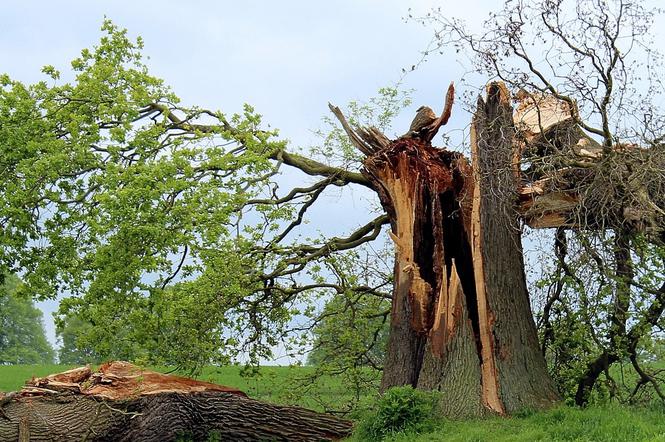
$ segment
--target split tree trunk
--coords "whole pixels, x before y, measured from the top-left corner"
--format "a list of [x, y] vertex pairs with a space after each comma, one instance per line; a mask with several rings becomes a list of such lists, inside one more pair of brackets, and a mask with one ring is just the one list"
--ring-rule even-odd
[[[500, 83], [489, 85], [487, 101], [479, 100], [472, 127], [472, 167], [461, 154], [435, 148], [429, 143], [439, 125], [432, 125], [430, 132], [406, 136], [391, 142], [373, 138], [371, 131], [359, 130], [351, 138], [367, 155], [364, 173], [373, 182], [391, 222], [391, 235], [396, 245], [395, 276], [390, 334], [381, 389], [404, 385], [442, 392], [441, 408], [446, 415], [457, 417], [512, 413], [523, 408], [542, 408], [550, 406], [559, 399], [539, 348], [526, 285], [517, 211], [518, 170], [514, 161], [512, 107], [507, 89]], [[452, 100], [450, 90], [446, 113]]]

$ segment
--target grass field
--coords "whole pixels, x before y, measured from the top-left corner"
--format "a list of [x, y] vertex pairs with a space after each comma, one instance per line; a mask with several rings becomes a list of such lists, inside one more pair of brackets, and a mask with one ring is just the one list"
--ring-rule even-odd
[[8, 365], [0, 366], [0, 391], [4, 392], [18, 390], [24, 385], [25, 381], [30, 380], [33, 376], [40, 377], [50, 374], [64, 371], [72, 367], [71, 366], [47, 364], [45, 365]]
[[[615, 406], [584, 408], [563, 407], [522, 417], [484, 419], [486, 420], [450, 421], [442, 420], [435, 423], [431, 431], [419, 435], [409, 434], [399, 434], [385, 440], [393, 442], [422, 442], [426, 441], [457, 442], [523, 442], [544, 441], [615, 442], [665, 442], [665, 414], [663, 409], [637, 409]], [[360, 440], [352, 438], [348, 441]]]
[[[447, 441], [454, 442], [551, 441], [620, 442], [627, 441], [665, 442], [665, 405], [656, 405], [646, 408], [634, 408], [615, 405], [582, 409], [563, 406], [553, 410], [525, 415], [519, 417], [461, 421], [437, 420], [420, 434], [396, 434], [387, 439], [394, 442]], [[320, 410], [320, 398], [329, 403], [342, 403], [348, 399], [350, 393], [343, 388], [338, 380], [330, 378], [324, 380], [310, 396], [303, 395], [302, 391], [294, 388], [295, 383], [313, 372], [311, 367], [263, 367], [259, 374], [242, 376], [240, 367], [207, 367], [198, 378], [203, 380], [239, 388], [254, 398], [280, 403], [298, 405]], [[18, 390], [28, 378], [66, 370], [70, 366], [41, 365], [37, 366], [0, 366], [0, 391]], [[356, 437], [350, 441], [360, 441]]]

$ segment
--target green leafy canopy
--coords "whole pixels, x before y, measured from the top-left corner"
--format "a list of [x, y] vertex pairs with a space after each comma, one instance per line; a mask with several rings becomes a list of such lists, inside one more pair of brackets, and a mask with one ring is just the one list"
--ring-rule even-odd
[[249, 242], [241, 235], [233, 235], [243, 202], [258, 194], [265, 181], [260, 177], [275, 170], [268, 158], [284, 147], [273, 132], [261, 130], [261, 118], [247, 105], [242, 113], [227, 117], [220, 112], [180, 106], [178, 98], [158, 79], [149, 75], [141, 57], [142, 40], [130, 40], [126, 31], [105, 20], [101, 41], [91, 50], [85, 49], [71, 64], [73, 82], [60, 83], [61, 73], [50, 65], [42, 70], [50, 79], [30, 85], [0, 75], [0, 269], [23, 272], [25, 283], [19, 290], [42, 300], [66, 293], [73, 295], [62, 303], [61, 314], [76, 314], [87, 322], [102, 324], [89, 339], [120, 343], [120, 348], [177, 331], [178, 338], [170, 343], [171, 351], [188, 352], [181, 344], [190, 340], [191, 321], [203, 321], [205, 308], [210, 325], [202, 331], [210, 345], [223, 343], [222, 326], [233, 325], [233, 318], [225, 314], [230, 303], [225, 295], [241, 298], [252, 287], [247, 278], [254, 268], [243, 260]]
[[[351, 265], [333, 284], [325, 281], [345, 253], [376, 238], [388, 219], [381, 215], [345, 238], [306, 237], [295, 228], [306, 222], [305, 212], [326, 189], [352, 183], [370, 187], [366, 178], [356, 171], [359, 162], [338, 131], [323, 139], [323, 147], [310, 152], [323, 162], [288, 152], [275, 131], [264, 128], [260, 116], [247, 104], [241, 113], [228, 116], [220, 111], [182, 106], [178, 98], [161, 80], [150, 75], [141, 55], [142, 41], [129, 39], [126, 31], [105, 20], [99, 45], [85, 50], [71, 64], [71, 72], [64, 76], [52, 65], [42, 69], [48, 79], [28, 86], [3, 74], [0, 85], [0, 270], [20, 273], [26, 283], [19, 289], [25, 294], [40, 299], [63, 297], [55, 325], [71, 358], [121, 358], [150, 363], [165, 363], [195, 368], [210, 362], [227, 362], [242, 353], [242, 359], [254, 362], [269, 356], [279, 341], [287, 341], [287, 351], [306, 345], [308, 326], [292, 335], [294, 317], [307, 321], [319, 315], [326, 299], [339, 294], [374, 293], [387, 282]], [[408, 103], [408, 96], [386, 87], [370, 105], [351, 104], [352, 114], [386, 128], [391, 116]], [[280, 167], [285, 164], [301, 170], [318, 181], [279, 197]]]

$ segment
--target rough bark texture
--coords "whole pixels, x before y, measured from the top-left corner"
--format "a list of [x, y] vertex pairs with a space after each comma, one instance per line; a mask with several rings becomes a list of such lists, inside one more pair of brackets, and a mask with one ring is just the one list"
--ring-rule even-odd
[[558, 396], [547, 372], [545, 361], [539, 349], [536, 330], [530, 307], [525, 276], [519, 224], [516, 211], [518, 181], [512, 164], [514, 131], [509, 93], [503, 84], [493, 83], [488, 88], [487, 102], [479, 100], [472, 127], [472, 151], [476, 185], [474, 195], [473, 230], [474, 240], [474, 258], [477, 286], [484, 288], [482, 296], [478, 296], [481, 327], [486, 326], [486, 331], [481, 330], [483, 357], [483, 385], [488, 408], [498, 412], [513, 412], [524, 407], [544, 407], [552, 404]]
[[350, 433], [350, 424], [333, 417], [298, 408], [273, 405], [222, 392], [164, 393], [123, 400], [106, 400], [98, 397], [67, 394], [18, 399], [4, 407], [6, 418], [0, 418], [0, 441], [18, 440], [20, 435], [29, 441], [172, 441], [183, 435], [196, 441], [205, 440], [213, 433], [217, 433], [221, 440], [246, 441], [268, 440], [283, 441], [312, 441], [340, 439]]
[[99, 373], [91, 374], [89, 369], [78, 369], [75, 381], [69, 372], [64, 376], [33, 380], [28, 386], [4, 405], [0, 417], [0, 440], [61, 441], [171, 441], [181, 437], [197, 441], [206, 439], [215, 432], [221, 440], [246, 441], [264, 440], [297, 441], [338, 440], [350, 434], [352, 423], [330, 416], [299, 408], [275, 405], [247, 398], [242, 392], [213, 384], [140, 370], [122, 362], [114, 371], [112, 363]]
[[[524, 407], [541, 408], [552, 405], [558, 398], [539, 348], [526, 287], [516, 207], [519, 171], [514, 160], [512, 108], [505, 87], [494, 83], [488, 90], [488, 102], [479, 101], [472, 132], [473, 168], [461, 154], [432, 147], [430, 141], [439, 124], [421, 132], [387, 143], [373, 142], [364, 136], [361, 150], [367, 154], [364, 173], [373, 184], [391, 221], [391, 235], [396, 247], [395, 280], [390, 334], [381, 389], [402, 385], [443, 392], [441, 406], [445, 415], [457, 417], [483, 415], [488, 413], [509, 414]], [[444, 114], [449, 114], [450, 94]]]

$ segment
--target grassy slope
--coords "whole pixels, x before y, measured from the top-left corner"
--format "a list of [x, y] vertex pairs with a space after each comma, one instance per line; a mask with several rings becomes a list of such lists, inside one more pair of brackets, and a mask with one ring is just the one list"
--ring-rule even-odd
[[[438, 421], [427, 434], [398, 434], [390, 440], [395, 442], [428, 441], [464, 442], [471, 441], [517, 441], [638, 441], [665, 442], [665, 408], [634, 409], [626, 407], [611, 406], [607, 407], [594, 407], [583, 410], [565, 407], [528, 416], [505, 419], [497, 418], [484, 420], [456, 421]], [[239, 367], [209, 367], [204, 370], [199, 379], [240, 388], [253, 398], [282, 403], [295, 404], [312, 408], [319, 408], [315, 399], [294, 393], [290, 383], [296, 378], [306, 376], [311, 369], [307, 367], [264, 367], [258, 376], [241, 376]], [[52, 365], [35, 366], [0, 366], [0, 391], [18, 390], [26, 379], [66, 370], [71, 367]], [[334, 379], [328, 379], [317, 390], [317, 394], [327, 397], [328, 401], [343, 401], [347, 394]]]

